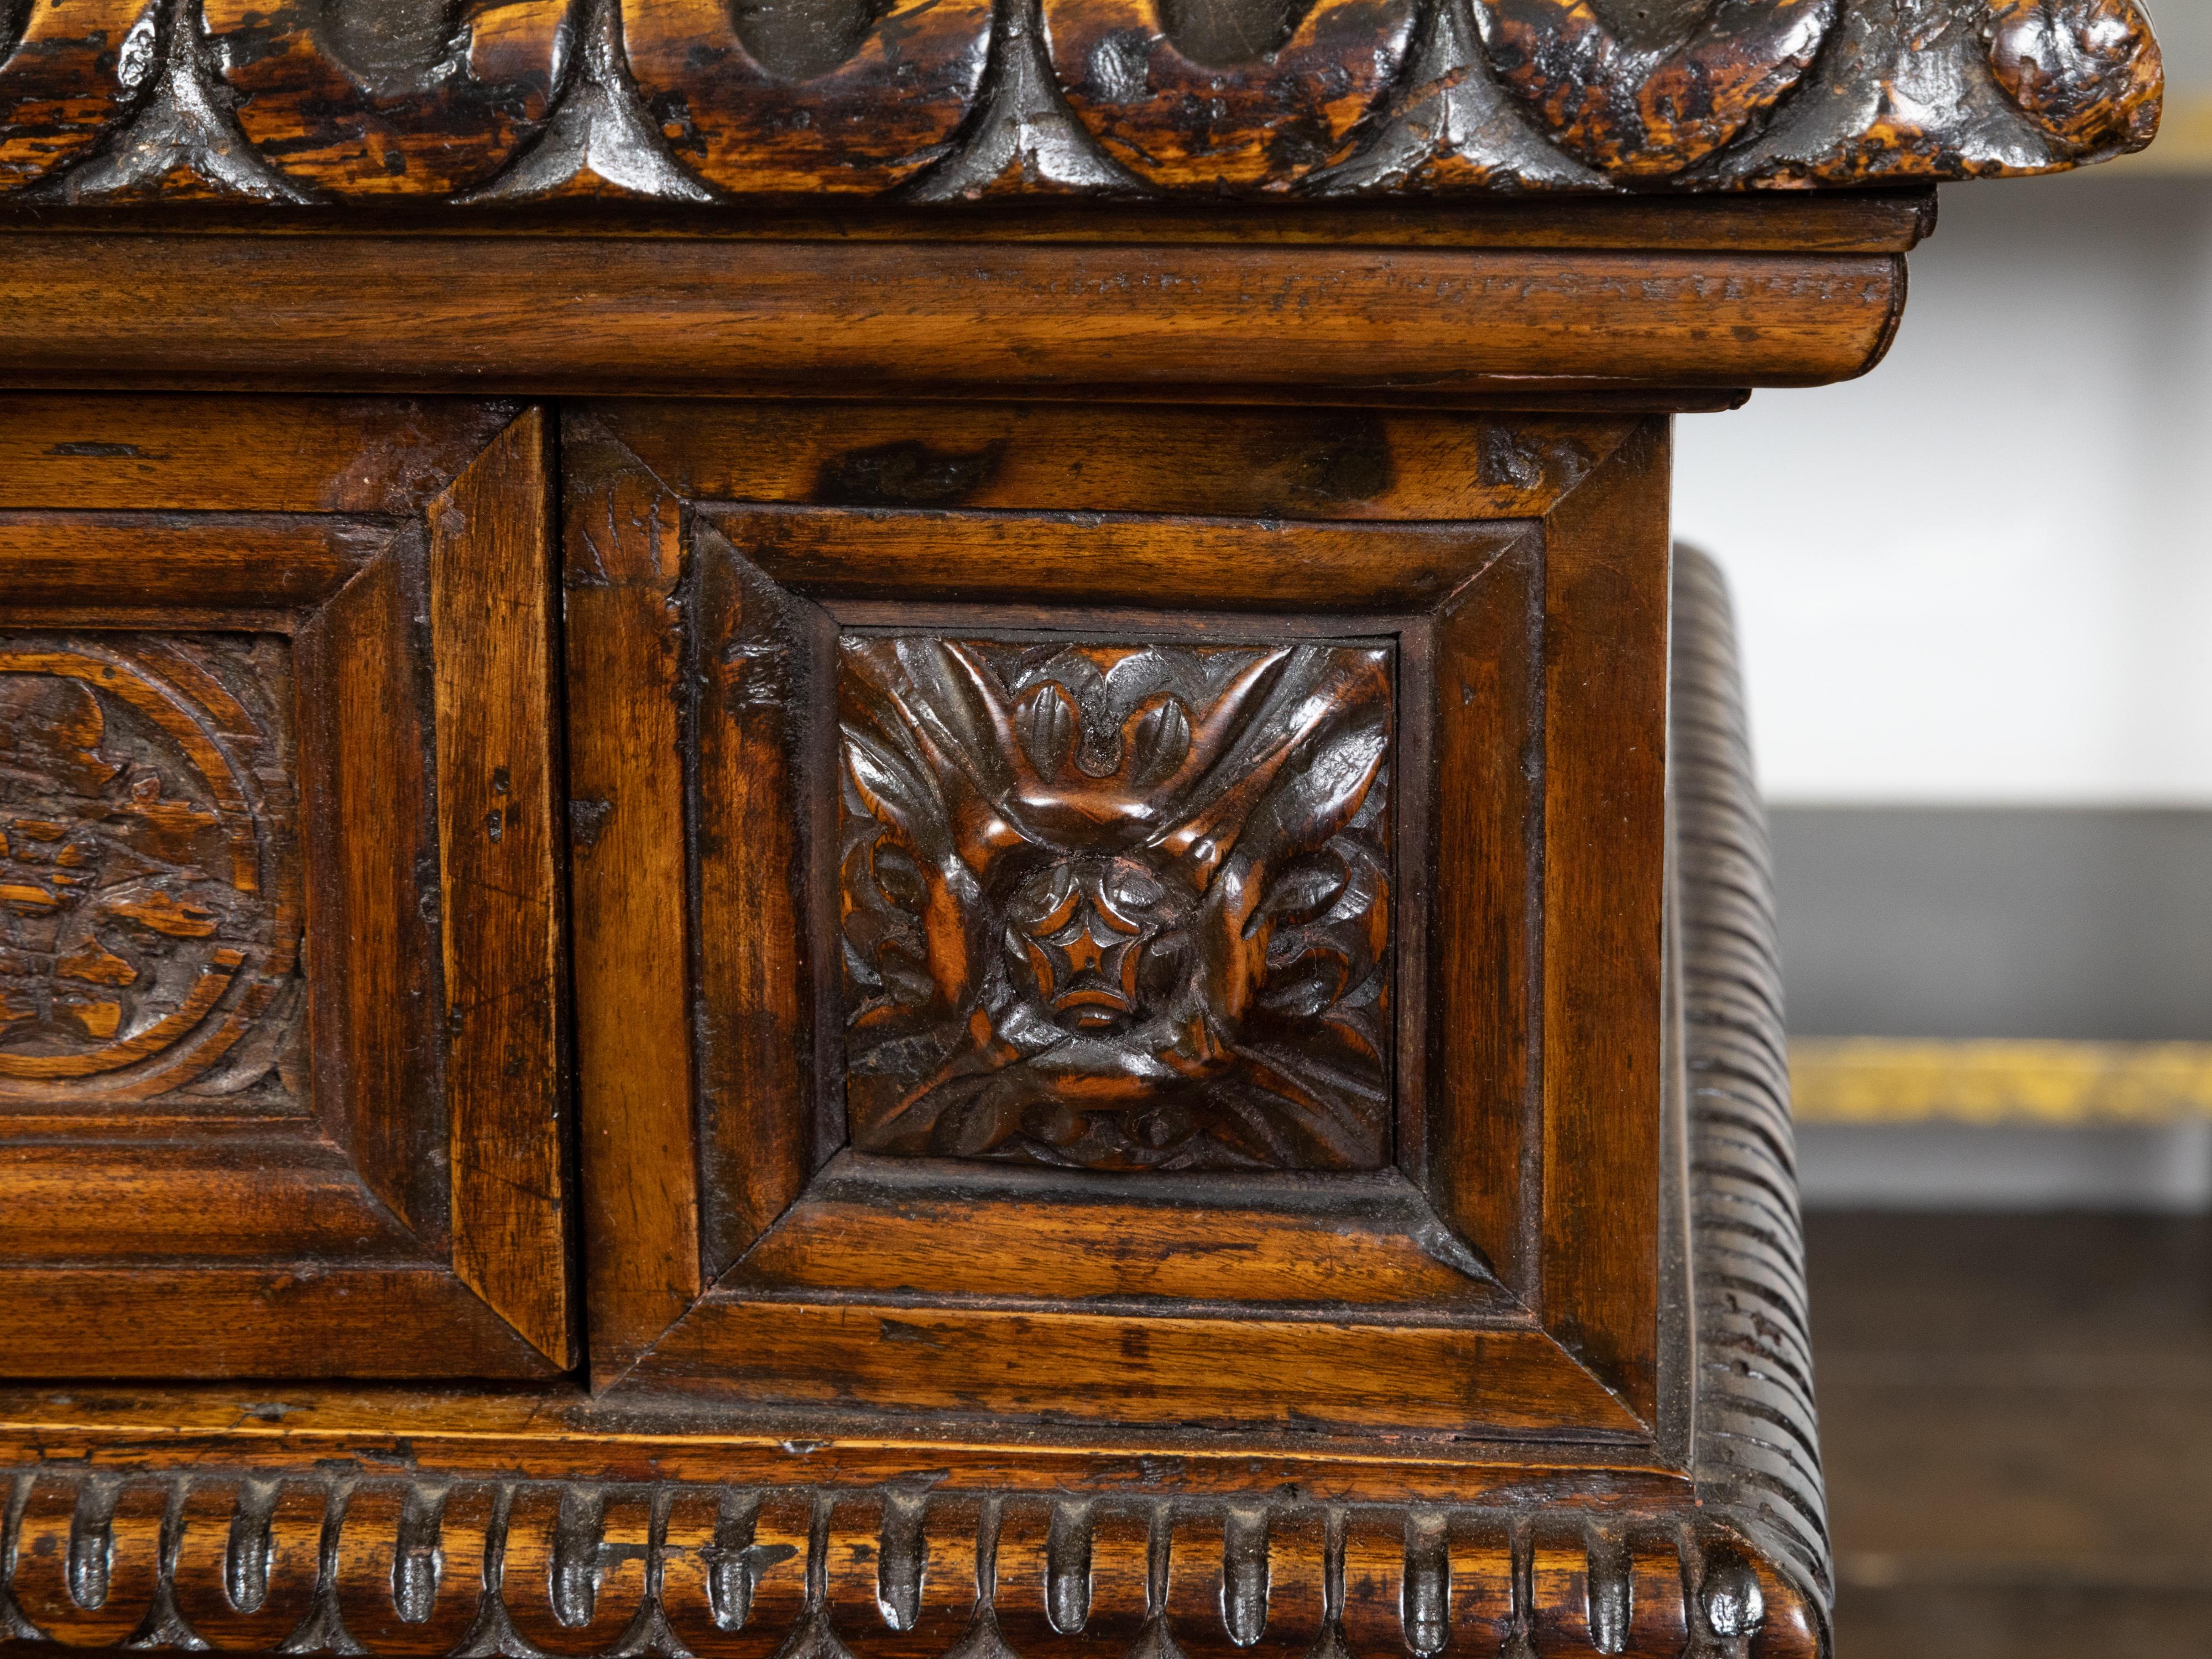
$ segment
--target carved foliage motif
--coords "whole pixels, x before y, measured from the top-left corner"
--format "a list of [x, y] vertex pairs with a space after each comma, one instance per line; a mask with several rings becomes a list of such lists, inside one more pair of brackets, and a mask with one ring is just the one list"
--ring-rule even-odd
[[692, 201], [837, 191], [931, 201], [1008, 191], [1382, 193], [1863, 183], [2053, 170], [2143, 146], [2156, 131], [2161, 61], [2139, 0], [1686, 0], [1656, 9], [1588, 0], [307, 0], [268, 10], [233, 0], [17, 0], [0, 9], [0, 186], [65, 199], [232, 192], [276, 201], [390, 193], [484, 202], [593, 191]]
[[284, 1108], [301, 1098], [298, 964], [301, 917], [291, 776], [289, 649], [270, 635], [60, 635], [0, 633], [0, 1101], [68, 1107], [173, 1097], [184, 1103]]
[[1389, 1156], [1391, 981], [1390, 757], [1394, 696], [1388, 647], [1333, 642], [1264, 646], [1103, 644], [847, 635], [840, 642], [841, 868], [848, 1001], [848, 1098], [854, 1143], [865, 1151], [1024, 1159], [1099, 1169], [1375, 1168]]

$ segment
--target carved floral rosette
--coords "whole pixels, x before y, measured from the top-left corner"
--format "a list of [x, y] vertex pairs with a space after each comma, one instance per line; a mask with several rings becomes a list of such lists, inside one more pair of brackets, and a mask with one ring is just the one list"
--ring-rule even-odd
[[848, 635], [840, 644], [843, 927], [848, 1005], [848, 1098], [857, 1146], [869, 1152], [1018, 1158], [1089, 1168], [1377, 1168], [1388, 1158], [1389, 1123], [1391, 652], [1378, 644], [1103, 645]]
[[92, 1109], [165, 1099], [179, 1105], [289, 1107], [305, 1094], [299, 1040], [301, 902], [289, 762], [289, 651], [277, 639], [237, 635], [65, 635], [0, 633], [0, 1101], [37, 1102], [41, 1110]]

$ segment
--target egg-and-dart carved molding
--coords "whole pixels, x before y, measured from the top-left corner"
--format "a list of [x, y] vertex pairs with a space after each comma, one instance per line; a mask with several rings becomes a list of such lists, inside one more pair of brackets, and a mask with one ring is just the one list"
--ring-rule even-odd
[[67, 203], [192, 199], [491, 204], [585, 195], [690, 203], [833, 193], [922, 203], [1038, 192], [1170, 198], [1435, 197], [1498, 191], [1701, 191], [1900, 183], [2056, 171], [2142, 148], [2156, 131], [2163, 80], [2159, 49], [2138, 0], [1682, 0], [1644, 9], [1614, 0], [0, 0], [0, 198]]
[[1802, 1599], [1723, 1526], [1680, 1520], [1272, 1502], [1193, 1506], [1161, 1501], [696, 1486], [453, 1482], [261, 1472], [146, 1479], [23, 1474], [6, 1491], [9, 1574], [0, 1600], [0, 1640], [246, 1652], [487, 1656], [810, 1656], [810, 1659], [872, 1659], [872, 1656], [1206, 1656], [1243, 1650], [1299, 1656], [1603, 1654], [1709, 1659], [1804, 1649]]

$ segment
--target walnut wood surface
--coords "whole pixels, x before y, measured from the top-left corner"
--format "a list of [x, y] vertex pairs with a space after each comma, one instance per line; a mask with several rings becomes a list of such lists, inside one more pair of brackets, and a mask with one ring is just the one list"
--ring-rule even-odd
[[1389, 1159], [1393, 1033], [1395, 649], [1383, 643], [1101, 641], [844, 632], [838, 639], [840, 837], [847, 1018], [845, 1094], [854, 1146], [866, 1152], [1018, 1159], [1087, 1169], [1378, 1169]]
[[[554, 237], [580, 235], [698, 239], [740, 243], [765, 240], [1176, 243], [1200, 240], [1283, 246], [1535, 247], [1846, 252], [1907, 252], [1935, 228], [1937, 186], [1923, 180], [1832, 191], [1493, 195], [1454, 200], [1443, 212], [1417, 199], [1377, 198], [1350, 202], [1024, 196], [926, 206], [837, 197], [765, 199], [733, 216], [713, 204], [658, 204], [571, 195], [468, 213], [404, 199], [355, 205], [341, 219], [356, 234], [473, 234]], [[247, 202], [165, 202], [157, 198], [77, 207], [58, 222], [69, 230], [184, 234], [313, 234], [333, 228], [320, 218]], [[18, 232], [58, 228], [51, 209], [27, 198], [0, 198], [0, 225]]]
[[637, 1650], [764, 1656], [782, 1648], [931, 1659], [971, 1641], [996, 1652], [1115, 1656], [1158, 1644], [1194, 1655], [1305, 1654], [1323, 1643], [1353, 1652], [1460, 1655], [1796, 1656], [1814, 1652], [1807, 1610], [1789, 1581], [1747, 1556], [1723, 1524], [1566, 1508], [1536, 1522], [1510, 1509], [1338, 1507], [1256, 1494], [1226, 1504], [1169, 1504], [1135, 1497], [1084, 1501], [1020, 1490], [982, 1499], [880, 1488], [827, 1493], [675, 1485], [574, 1486], [270, 1474], [173, 1482], [44, 1475], [13, 1480], [9, 1512], [15, 1566], [0, 1601], [0, 1627], [82, 1646], [113, 1645], [141, 1630], [158, 1644], [192, 1636], [221, 1651], [340, 1650], [429, 1656], [470, 1646], [574, 1656]]
[[[0, 508], [173, 514], [408, 515], [446, 488], [513, 417], [513, 405], [367, 398], [23, 396], [10, 397], [0, 428]], [[242, 518], [223, 527], [225, 534], [252, 534], [255, 522]], [[268, 578], [279, 580], [301, 557], [295, 553]], [[191, 526], [172, 518], [157, 527], [179, 532]], [[204, 566], [194, 581], [210, 580], [216, 570]]]
[[1152, 1198], [1164, 1187], [1185, 1203], [1143, 1202], [1121, 1182], [1066, 1182], [1035, 1170], [950, 1182], [926, 1160], [883, 1160], [842, 1153], [732, 1272], [732, 1286], [795, 1291], [891, 1291], [915, 1281], [977, 1297], [1095, 1305], [1116, 1298], [1133, 1311], [1151, 1298], [1171, 1297], [1221, 1310], [1243, 1304], [1279, 1312], [1355, 1305], [1374, 1316], [1397, 1306], [1509, 1315], [1512, 1301], [1492, 1279], [1469, 1270], [1469, 1256], [1412, 1185], [1393, 1170], [1323, 1190], [1242, 1191], [1218, 1180], [1151, 1182]]
[[558, 1053], [548, 557], [540, 416], [512, 406], [0, 400], [0, 446], [12, 453], [0, 539], [0, 1202], [9, 1216], [0, 1370], [12, 1375], [551, 1375], [569, 1355], [566, 1206], [558, 1188], [566, 1083]]
[[1902, 258], [1883, 253], [1243, 245], [1207, 237], [1146, 246], [1012, 242], [757, 241], [648, 237], [74, 233], [0, 234], [0, 382], [20, 386], [350, 388], [446, 392], [843, 397], [879, 393], [1238, 404], [1492, 404], [1638, 409], [1726, 406], [1743, 386], [1820, 385], [1863, 373], [1887, 349], [1905, 295]]
[[1754, 780], [1727, 589], [1718, 569], [1701, 554], [1678, 549], [1674, 592], [1676, 622], [1670, 717], [1681, 941], [1687, 964], [1683, 988], [1698, 1374], [1693, 1464], [1698, 1481], [1774, 1559], [1792, 1563], [1825, 1607], [1833, 1583], [1819, 1448], [1773, 894], [1764, 808]]
[[1671, 451], [1666, 428], [1652, 422], [1630, 436], [1586, 486], [1565, 497], [1547, 523], [1545, 610], [1543, 938], [1540, 981], [1542, 1064], [1540, 1267], [1531, 1287], [1553, 1332], [1649, 1419], [1657, 1412], [1657, 1187], [1648, 1173], [1660, 1164], [1661, 942], [1664, 893], [1668, 547], [1666, 488]]
[[[1393, 469], [1346, 467], [1310, 517], [1070, 512], [1062, 504], [1249, 500], [1254, 481], [1185, 469], [1165, 432], [1143, 473], [1108, 466], [1087, 438], [1126, 430], [1136, 410], [1054, 411], [1035, 432], [989, 410], [869, 410], [846, 441], [831, 412], [755, 443], [762, 416], [730, 406], [611, 404], [579, 414], [565, 465], [574, 723], [586, 1194], [608, 1218], [592, 1228], [600, 1384], [644, 1401], [670, 1393], [752, 1410], [1436, 1430], [1456, 1417], [1501, 1431], [1648, 1436], [1656, 1409], [1663, 426], [1453, 417], [1393, 428], [1414, 478], [1465, 455], [1507, 509], [1541, 505], [1545, 517], [1437, 523]], [[885, 1190], [854, 1206], [809, 1183], [836, 1152], [1145, 1172], [1128, 1187], [1132, 1233], [1175, 1237], [1210, 1217], [1224, 1270], [1190, 1307], [1158, 1300], [1158, 1272], [1100, 1234], [1079, 1300], [976, 1271], [970, 1258], [1046, 1259], [1060, 1238], [1053, 1203], [1103, 1195], [982, 1186], [946, 1173], [940, 1201], [962, 1207], [968, 1247], [890, 1249], [923, 1193]], [[1415, 1292], [1404, 1267], [1338, 1239], [1352, 1189], [1314, 1186], [1310, 1220], [1263, 1201], [1262, 1187], [1147, 1185], [1167, 1175], [1396, 1168], [1417, 1247], [1448, 1274]], [[1348, 1282], [1284, 1323], [1282, 1291], [1236, 1264], [1309, 1249]], [[1556, 975], [1593, 1011], [1545, 1063], [1568, 1080], [1540, 1095], [1531, 1000]], [[1280, 442], [1285, 416], [1223, 413], [1197, 435]], [[636, 1061], [636, 1030], [690, 1033], [689, 1055]], [[1431, 848], [1437, 816], [1483, 814], [1439, 868]], [[625, 822], [680, 827], [594, 866]], [[1036, 510], [939, 504], [996, 489]]]
[[[956, 1650], [1115, 1654], [1158, 1650], [1450, 1654], [1815, 1655], [1826, 1644], [1826, 1552], [1802, 1358], [1802, 1298], [1774, 1006], [1771, 910], [1723, 597], [1711, 567], [1686, 553], [1676, 563], [1672, 726], [1680, 988], [1689, 1078], [1686, 1213], [1697, 1308], [1696, 1482], [1643, 1480], [1553, 1449], [1405, 1444], [1360, 1473], [1319, 1449], [1155, 1456], [1141, 1465], [1071, 1449], [886, 1445], [872, 1436], [743, 1443], [720, 1427], [601, 1424], [580, 1401], [210, 1392], [135, 1396], [98, 1388], [0, 1395], [0, 1444], [9, 1448], [0, 1630], [83, 1646], [205, 1643], [219, 1650], [558, 1653], [844, 1651], [927, 1658]], [[928, 1490], [884, 1477], [921, 1456], [938, 1472]], [[1395, 1504], [1372, 1496], [1376, 1478], [1416, 1484]]]
[[564, 1357], [574, 1350], [567, 1246], [569, 1195], [565, 1137], [568, 1084], [560, 1004], [565, 975], [557, 714], [550, 697], [554, 639], [550, 430], [544, 410], [528, 409], [505, 428], [429, 505], [428, 613], [433, 650], [445, 1049], [455, 1273], [544, 1353]]
[[[672, 945], [690, 934], [682, 884], [665, 879], [670, 852], [684, 840], [685, 788], [679, 742], [678, 661], [668, 617], [683, 571], [680, 500], [592, 421], [574, 420], [563, 434], [563, 586], [570, 802], [569, 851], [577, 987], [575, 1046], [579, 1074], [599, 1078], [604, 1107], [579, 1120], [582, 1217], [597, 1245], [584, 1260], [595, 1373], [620, 1374], [692, 1304], [706, 1285], [701, 1219], [702, 1164], [694, 1121], [695, 1080], [685, 953]], [[787, 1203], [793, 1182], [780, 1167], [766, 1173]], [[745, 1194], [742, 1179], [723, 1190]]]
[[[10, 942], [0, 1056], [41, 1073], [0, 1117], [0, 1310], [21, 1374], [384, 1378], [376, 1389], [89, 1385], [0, 1391], [0, 1633], [66, 1641], [435, 1653], [1152, 1651], [1814, 1653], [1825, 1640], [1826, 1570], [1759, 872], [1740, 757], [1720, 608], [1686, 558], [1668, 605], [1664, 418], [1213, 408], [1188, 421], [1137, 404], [616, 403], [568, 409], [241, 401], [22, 399], [0, 539], [24, 574], [0, 618]], [[215, 1055], [144, 1046], [166, 998], [213, 985]], [[580, 1165], [567, 1168], [563, 869], [574, 897]], [[502, 1392], [396, 1385], [426, 1375], [537, 1379]], [[87, 925], [46, 945], [15, 936], [64, 908]], [[548, 569], [555, 478], [562, 489], [560, 609]], [[554, 836], [566, 720], [567, 848]]]
[[[1475, 520], [1536, 516], [1589, 474], [1633, 422], [1515, 417], [1449, 420], [1348, 409], [1180, 410], [1170, 422], [1157, 408], [979, 401], [947, 405], [811, 401], [694, 405], [644, 400], [598, 405], [596, 416], [675, 491], [701, 500], [813, 501], [842, 508], [1033, 509], [1158, 513], [1212, 518], [1364, 520]], [[715, 441], [696, 441], [702, 422]]]
[[279, 642], [216, 634], [110, 635], [19, 629], [0, 633], [0, 728], [6, 744], [6, 824], [0, 836], [0, 897], [9, 914], [7, 955], [0, 974], [0, 1101], [58, 1114], [132, 1109], [141, 1100], [293, 1112], [304, 1060], [305, 1011], [296, 982], [302, 888], [291, 660]]
[[51, 203], [225, 197], [283, 204], [418, 199], [470, 205], [599, 195], [696, 204], [830, 192], [927, 204], [1009, 194], [1308, 198], [1847, 185], [2057, 170], [2142, 147], [2155, 131], [2163, 76], [2150, 26], [2134, 0], [1757, 0], [1643, 9], [1555, 0], [969, 0], [732, 8], [717, 0], [301, 0], [270, 10], [230, 0], [11, 0], [0, 24], [0, 190]]

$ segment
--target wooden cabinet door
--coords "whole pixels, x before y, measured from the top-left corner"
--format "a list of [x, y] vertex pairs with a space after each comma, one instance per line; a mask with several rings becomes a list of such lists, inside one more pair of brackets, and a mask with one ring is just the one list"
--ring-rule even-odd
[[1664, 422], [1062, 406], [607, 404], [574, 412], [564, 436], [565, 567], [585, 1189], [595, 1380], [615, 1391], [830, 1417], [1382, 1437], [1561, 1432], [1648, 1449], [1659, 1425], [1666, 582]]
[[24, 1376], [525, 1376], [553, 1374], [574, 1358], [567, 1262], [545, 416], [538, 409], [485, 403], [14, 396], [0, 399], [0, 1374]]

